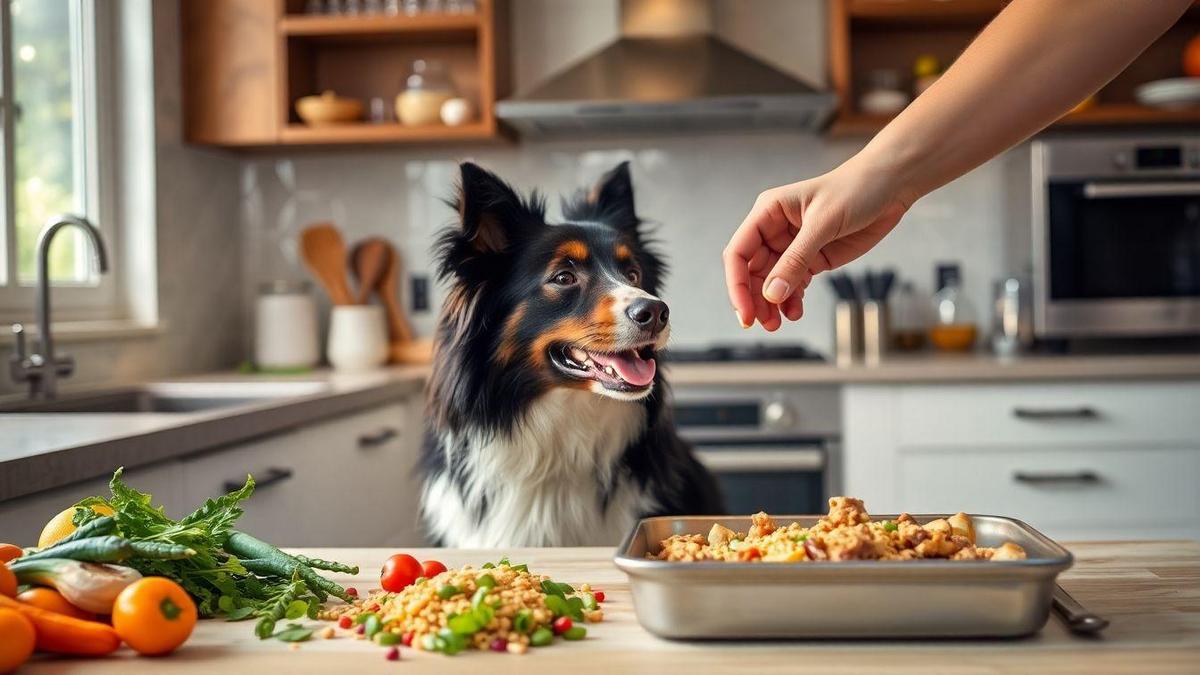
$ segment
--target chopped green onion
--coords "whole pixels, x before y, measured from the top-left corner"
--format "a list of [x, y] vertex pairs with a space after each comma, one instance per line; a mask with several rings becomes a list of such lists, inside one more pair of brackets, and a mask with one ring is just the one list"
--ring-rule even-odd
[[481, 605], [488, 594], [489, 588], [480, 586], [472, 596], [471, 603], [472, 608], [477, 608]]
[[523, 634], [527, 634], [532, 626], [532, 612], [527, 609], [521, 609], [515, 614], [513, 625], [516, 632]]
[[353, 622], [356, 625], [362, 624], [370, 617], [375, 616], [375, 613], [367, 612], [356, 615]]
[[465, 614], [452, 617], [447, 622], [447, 626], [453, 633], [461, 635], [471, 635], [477, 632], [483, 627], [478, 620], [473, 614]]
[[807, 534], [797, 534], [792, 537], [793, 541], [798, 543], [803, 542], [807, 540], [808, 536]]
[[496, 567], [495, 563], [487, 562], [482, 565], [481, 564], [481, 569], [493, 569]]
[[461, 592], [459, 588], [451, 584], [445, 584], [438, 589], [437, 594], [442, 600], [448, 599]]
[[481, 588], [494, 588], [497, 582], [492, 574], [484, 574], [477, 579], [477, 585]]
[[423, 576], [419, 576], [421, 577], [418, 577], [414, 580], [413, 585], [418, 585], [428, 580], [428, 578]]
[[885, 521], [882, 526], [884, 530], [890, 532], [894, 532], [898, 530], [898, 525], [891, 521]]

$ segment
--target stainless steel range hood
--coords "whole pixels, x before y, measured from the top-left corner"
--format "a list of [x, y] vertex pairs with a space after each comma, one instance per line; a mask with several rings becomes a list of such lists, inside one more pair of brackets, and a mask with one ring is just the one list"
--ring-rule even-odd
[[711, 9], [707, 0], [621, 0], [621, 38], [531, 89], [496, 104], [496, 116], [526, 135], [533, 135], [767, 129], [818, 130], [826, 123], [836, 104], [836, 97], [781, 71], [711, 35]]

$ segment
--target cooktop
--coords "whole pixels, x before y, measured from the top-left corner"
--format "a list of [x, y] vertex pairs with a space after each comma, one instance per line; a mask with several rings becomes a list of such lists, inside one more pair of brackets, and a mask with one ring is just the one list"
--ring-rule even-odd
[[744, 361], [825, 361], [824, 357], [803, 344], [797, 343], [750, 343], [746, 344], [716, 343], [705, 347], [693, 348], [669, 348], [662, 355], [663, 360], [669, 362], [721, 362]]

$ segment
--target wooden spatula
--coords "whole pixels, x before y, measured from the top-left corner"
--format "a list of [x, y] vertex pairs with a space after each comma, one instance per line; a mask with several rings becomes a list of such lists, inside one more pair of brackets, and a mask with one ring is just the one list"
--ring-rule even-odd
[[371, 293], [379, 287], [395, 254], [385, 240], [375, 237], [362, 240], [351, 249], [350, 264], [351, 270], [358, 282], [358, 291], [357, 300], [358, 304], [366, 304]]
[[329, 223], [318, 223], [304, 229], [301, 234], [301, 251], [306, 265], [310, 271], [319, 281], [335, 305], [350, 305], [355, 303], [346, 278], [346, 251], [342, 236], [335, 226]]
[[384, 305], [387, 316], [390, 340], [393, 344], [411, 342], [413, 338], [412, 330], [398, 302], [398, 288], [399, 280], [402, 276], [402, 263], [398, 253], [390, 243], [383, 241], [388, 253], [387, 259], [388, 263], [379, 284], [379, 292]]

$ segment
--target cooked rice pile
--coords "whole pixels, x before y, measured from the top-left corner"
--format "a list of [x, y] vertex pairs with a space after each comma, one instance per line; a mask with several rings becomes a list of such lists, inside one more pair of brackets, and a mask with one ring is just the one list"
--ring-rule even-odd
[[[353, 617], [378, 605], [373, 611], [383, 619], [383, 630], [401, 635], [413, 633], [412, 647], [423, 649], [425, 635], [435, 635], [447, 626], [451, 616], [471, 612], [471, 598], [479, 587], [478, 579], [488, 574], [496, 581], [488, 595], [500, 600], [493, 617], [482, 629], [469, 636], [469, 647], [485, 650], [494, 639], [501, 638], [512, 644], [530, 645], [530, 633], [543, 626], [549, 627], [555, 617], [546, 603], [542, 585], [549, 577], [531, 573], [521, 567], [515, 568], [503, 562], [493, 568], [478, 569], [468, 565], [460, 569], [447, 571], [395, 593], [377, 590], [351, 604], [332, 607], [320, 615], [321, 619], [336, 620], [345, 614]], [[514, 621], [521, 609], [531, 613], [529, 627], [522, 632], [515, 630]], [[603, 621], [603, 610], [584, 610], [584, 617], [589, 622]], [[457, 587], [460, 592], [444, 600], [437, 591], [447, 584]], [[585, 584], [578, 592], [586, 592], [591, 589]]]
[[754, 561], [777, 562], [806, 561], [947, 559], [956, 560], [1014, 560], [1026, 558], [1025, 551], [1015, 543], [1007, 542], [996, 548], [975, 546], [975, 531], [971, 518], [964, 513], [920, 525], [907, 514], [902, 514], [894, 521], [872, 521], [861, 500], [848, 497], [834, 497], [829, 500], [829, 513], [808, 529], [795, 522], [781, 528], [763, 511], [752, 516], [752, 526], [748, 533], [735, 532], [715, 523], [708, 535], [675, 535], [663, 540], [661, 552], [647, 557], [669, 561]]

